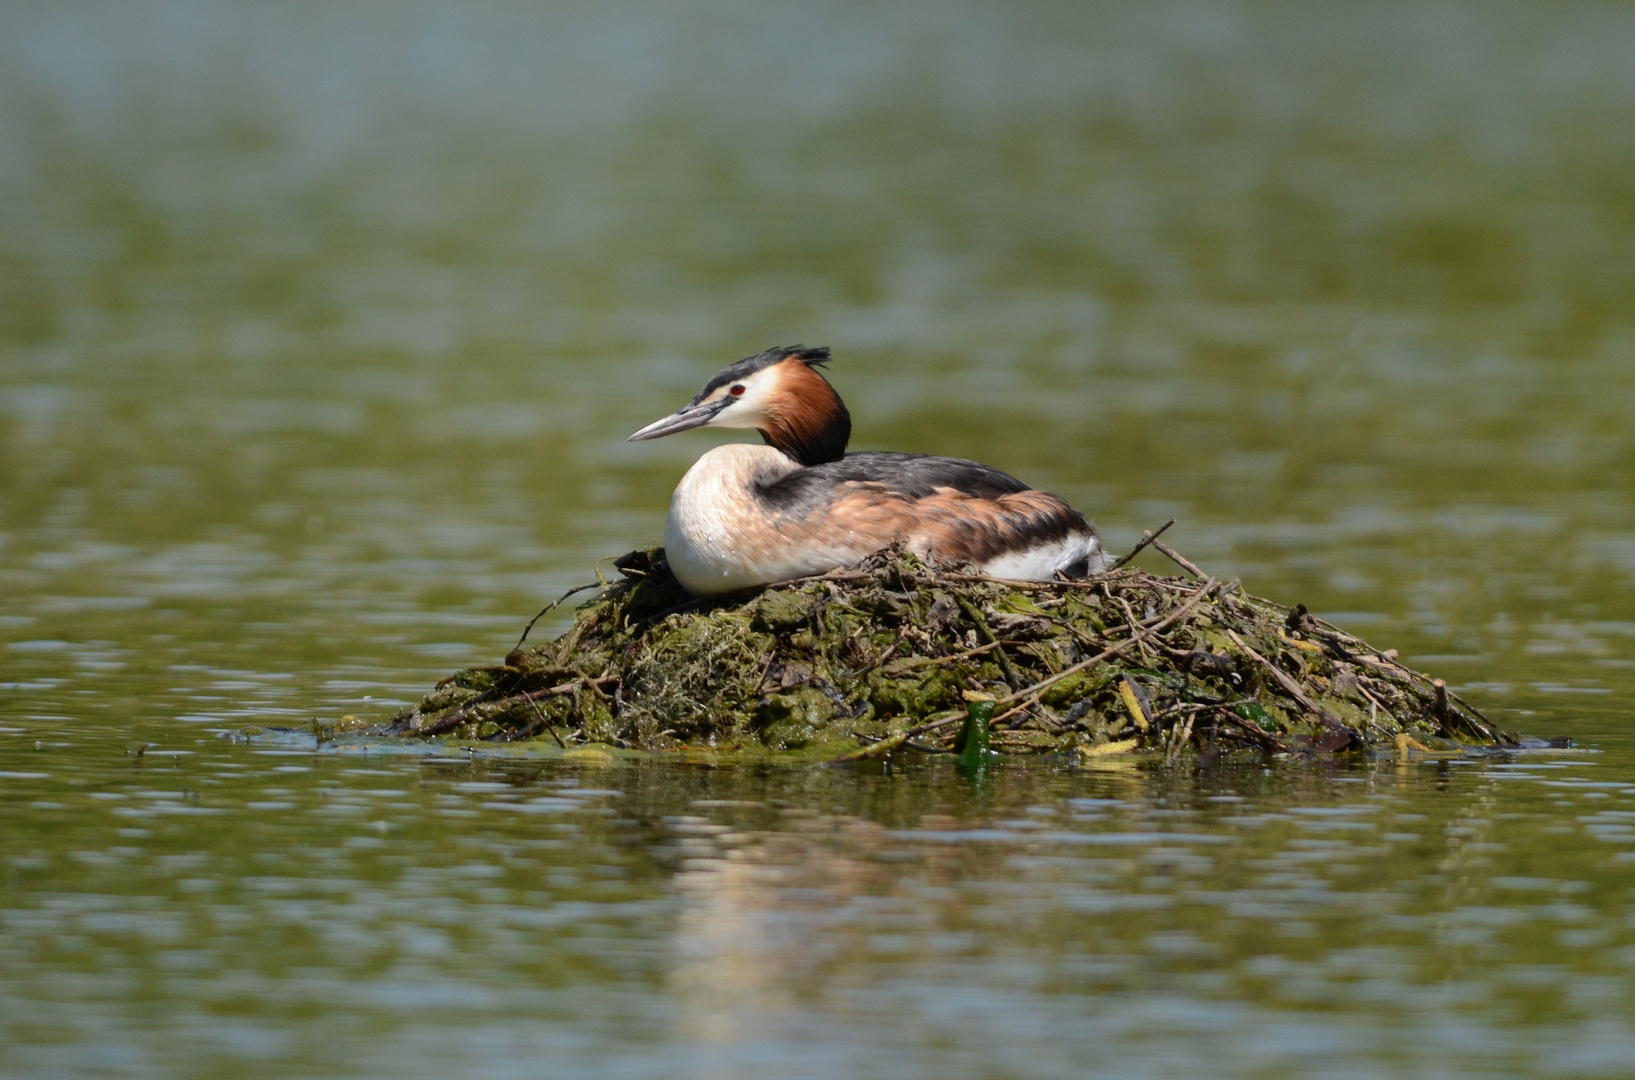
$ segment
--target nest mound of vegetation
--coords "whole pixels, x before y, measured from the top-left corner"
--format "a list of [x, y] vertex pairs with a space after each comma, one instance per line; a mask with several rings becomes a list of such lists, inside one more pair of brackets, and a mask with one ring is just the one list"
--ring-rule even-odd
[[907, 750], [950, 751], [974, 700], [992, 699], [991, 747], [1000, 752], [1096, 754], [1141, 748], [1166, 754], [1329, 753], [1380, 746], [1516, 745], [1484, 716], [1437, 681], [1298, 607], [1286, 608], [1204, 575], [1168, 578], [1130, 567], [1075, 581], [1021, 582], [989, 579], [889, 549], [852, 568], [733, 596], [692, 598], [671, 578], [657, 547], [615, 560], [621, 576], [578, 610], [573, 626], [551, 644], [514, 652], [500, 665], [460, 671], [386, 726], [391, 735], [505, 741], [544, 739], [566, 747], [590, 742], [649, 751], [696, 749], [779, 751], [809, 758], [856, 758]]

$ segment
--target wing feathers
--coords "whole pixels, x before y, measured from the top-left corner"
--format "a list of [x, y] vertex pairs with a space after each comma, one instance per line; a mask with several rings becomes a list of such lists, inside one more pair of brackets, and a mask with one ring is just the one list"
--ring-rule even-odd
[[1084, 516], [1055, 496], [1034, 490], [997, 469], [966, 460], [897, 453], [861, 452], [836, 461], [801, 469], [758, 489], [768, 509], [817, 543], [872, 551], [898, 541], [921, 553], [979, 565], [1045, 545], [1058, 545], [1075, 535], [1094, 539], [1096, 532]]

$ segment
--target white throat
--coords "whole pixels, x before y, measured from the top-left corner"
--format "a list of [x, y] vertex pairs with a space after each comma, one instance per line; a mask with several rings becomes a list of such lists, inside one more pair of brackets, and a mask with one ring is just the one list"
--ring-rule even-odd
[[774, 518], [758, 499], [753, 486], [770, 483], [802, 468], [797, 462], [770, 446], [733, 444], [711, 449], [687, 472], [674, 492], [665, 532], [665, 549], [670, 568], [682, 585], [695, 594], [721, 593], [828, 569], [832, 564], [818, 556], [819, 569], [809, 569], [815, 553], [799, 551], [785, 541]]

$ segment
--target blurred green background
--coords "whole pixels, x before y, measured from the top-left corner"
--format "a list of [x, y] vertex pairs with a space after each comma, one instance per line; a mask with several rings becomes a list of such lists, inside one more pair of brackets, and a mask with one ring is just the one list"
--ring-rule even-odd
[[[856, 444], [978, 457], [1074, 500], [1121, 546], [1173, 514], [1183, 550], [1265, 594], [1388, 619], [1422, 652], [1497, 655], [1529, 644], [1534, 623], [1629, 621], [1635, 336], [1635, 12], [1609, 5], [1010, 4], [247, 4], [207, 3], [10, 5], [0, 43], [0, 562], [8, 617], [40, 617], [47, 598], [186, 606], [223, 638], [242, 628], [391, 610], [505, 617], [505, 628], [441, 635], [488, 658], [541, 597], [586, 578], [592, 562], [656, 538], [672, 484], [711, 435], [626, 447], [622, 435], [682, 402], [720, 365], [776, 342], [834, 345], [834, 380], [858, 417]], [[377, 642], [358, 658], [395, 664]]]
[[[655, 1076], [682, 1044], [697, 1075], [1075, 1075], [1100, 1053], [1128, 1075], [1377, 1076], [1419, 1064], [1437, 1075], [1620, 1075], [1632, 1050], [1628, 853], [1632, 770], [1627, 711], [1635, 660], [1635, 7], [1600, 3], [764, 3], [757, 2], [0, 2], [0, 807], [0, 1073], [11, 1075], [536, 1075], [542, 1060]], [[623, 436], [683, 403], [717, 367], [776, 343], [833, 346], [832, 379], [856, 417], [856, 445], [974, 457], [1066, 497], [1098, 521], [1115, 552], [1173, 515], [1180, 550], [1256, 593], [1309, 607], [1436, 672], [1512, 729], [1574, 737], [1606, 754], [1521, 792], [1498, 771], [1345, 769], [1177, 778], [1013, 772], [991, 799], [936, 778], [698, 776], [650, 767], [607, 781], [627, 791], [568, 844], [483, 803], [539, 790], [540, 776], [242, 747], [222, 732], [393, 709], [457, 667], [503, 656], [527, 617], [606, 558], [658, 540], [674, 482], [719, 433], [627, 445]], [[906, 868], [867, 877], [876, 833], [949, 813], [991, 830], [1038, 811], [1089, 828], [1159, 829], [1176, 814], [1277, 825], [1210, 859], [1160, 846], [1123, 862], [959, 853], [932, 889]], [[753, 857], [853, 883], [853, 914], [878, 892], [899, 905], [852, 936], [791, 901], [672, 873], [697, 798], [843, 815], [842, 839]], [[1293, 813], [1367, 791], [1382, 834], [1354, 851]], [[825, 966], [879, 934], [914, 944], [900, 964]], [[572, 907], [602, 930], [565, 937]]]

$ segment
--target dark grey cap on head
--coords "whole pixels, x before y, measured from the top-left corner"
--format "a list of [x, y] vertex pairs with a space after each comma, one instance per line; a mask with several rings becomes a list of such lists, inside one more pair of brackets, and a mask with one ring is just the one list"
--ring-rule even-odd
[[793, 357], [810, 366], [826, 364], [830, 359], [832, 350], [828, 347], [808, 347], [798, 344], [787, 347], [774, 347], [736, 362], [715, 374], [693, 400], [692, 404], [699, 404], [718, 388], [743, 379], [754, 373]]

